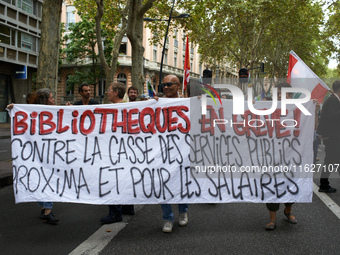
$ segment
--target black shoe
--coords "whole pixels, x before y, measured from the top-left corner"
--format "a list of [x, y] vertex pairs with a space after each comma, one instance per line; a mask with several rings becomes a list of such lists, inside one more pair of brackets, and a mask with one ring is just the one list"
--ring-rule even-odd
[[59, 220], [58, 218], [57, 220], [51, 211], [48, 215], [43, 215], [43, 217], [41, 218], [44, 222], [52, 224], [56, 224]]
[[42, 209], [40, 215], [40, 219], [44, 219], [43, 218], [45, 214], [45, 209]]
[[333, 187], [329, 186], [325, 188], [320, 187], [319, 190], [319, 192], [330, 193], [334, 193], [338, 190], [335, 188], [331, 188]]
[[120, 222], [122, 221], [122, 217], [118, 217], [109, 215], [105, 217], [100, 219], [100, 221], [104, 224], [109, 224], [113, 223]]

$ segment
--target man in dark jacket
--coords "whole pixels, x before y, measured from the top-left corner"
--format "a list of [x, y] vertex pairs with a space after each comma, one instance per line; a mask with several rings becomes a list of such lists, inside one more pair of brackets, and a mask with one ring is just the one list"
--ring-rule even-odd
[[[93, 105], [99, 104], [99, 102], [93, 99], [90, 99], [90, 85], [87, 83], [83, 83], [79, 86], [78, 90], [80, 95], [81, 95], [82, 99], [77, 101], [75, 101], [73, 105]], [[69, 102], [65, 105], [72, 105]]]
[[322, 136], [321, 137], [325, 146], [325, 152], [324, 167], [321, 174], [319, 192], [332, 193], [336, 192], [336, 189], [331, 187], [328, 180], [332, 167], [335, 172], [335, 168], [340, 165], [334, 165], [336, 164], [340, 164], [340, 97], [340, 80], [334, 82], [332, 86], [334, 94], [329, 97], [324, 104], [322, 108], [320, 121], [317, 129], [317, 133]]

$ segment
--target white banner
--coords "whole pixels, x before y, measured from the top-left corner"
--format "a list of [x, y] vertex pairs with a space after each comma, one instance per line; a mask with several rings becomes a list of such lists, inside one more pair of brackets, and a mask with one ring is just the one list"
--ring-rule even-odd
[[[15, 198], [17, 203], [37, 201], [69, 202], [95, 204], [144, 204], [177, 203], [276, 202], [312, 202], [312, 177], [311, 172], [314, 116], [306, 116], [297, 110], [296, 106], [287, 107], [287, 116], [282, 116], [276, 111], [268, 116], [254, 116], [247, 109], [244, 115], [232, 116], [232, 100], [223, 100], [223, 107], [212, 107], [208, 100], [207, 116], [201, 116], [201, 100], [195, 99], [165, 99], [119, 104], [75, 106], [17, 105], [10, 111], [12, 126], [12, 150]], [[272, 102], [256, 102], [256, 109], [270, 108]], [[314, 110], [313, 102], [303, 104], [312, 114]]]

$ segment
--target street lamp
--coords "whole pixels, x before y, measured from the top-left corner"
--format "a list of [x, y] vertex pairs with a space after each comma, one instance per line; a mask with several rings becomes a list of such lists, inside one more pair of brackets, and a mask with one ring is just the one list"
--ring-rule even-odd
[[190, 15], [186, 13], [184, 13], [174, 17], [172, 17], [173, 10], [175, 2], [175, 0], [173, 0], [173, 4], [171, 10], [169, 18], [167, 20], [163, 19], [155, 19], [149, 18], [147, 17], [142, 20], [147, 21], [168, 21], [168, 23], [164, 40], [163, 49], [162, 53], [160, 69], [159, 80], [159, 84], [158, 91], [161, 92], [163, 90], [160, 85], [161, 85], [162, 77], [163, 61], [165, 52], [165, 48], [167, 39], [168, 33], [169, 28], [171, 19], [182, 18], [186, 18], [190, 17]]

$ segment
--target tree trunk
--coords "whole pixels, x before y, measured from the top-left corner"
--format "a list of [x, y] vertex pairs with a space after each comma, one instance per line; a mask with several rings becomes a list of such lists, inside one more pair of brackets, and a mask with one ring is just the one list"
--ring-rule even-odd
[[144, 53], [143, 40], [143, 28], [144, 24], [143, 21], [143, 17], [146, 11], [152, 7], [154, 0], [149, 0], [142, 6], [142, 0], [130, 0], [130, 7], [128, 20], [128, 24], [127, 35], [130, 41], [132, 48], [132, 60], [131, 77], [132, 85], [138, 88], [141, 94], [144, 92], [144, 85], [145, 81], [144, 77], [143, 58]]
[[101, 20], [104, 13], [104, 0], [96, 0], [97, 8], [97, 12], [95, 17], [96, 25], [96, 32], [97, 42], [100, 60], [101, 65], [104, 70], [106, 78], [106, 88], [112, 81], [113, 83], [117, 65], [119, 54], [119, 49], [123, 38], [127, 30], [127, 21], [125, 17], [129, 9], [129, 1], [126, 1], [126, 7], [121, 11], [122, 17], [122, 22], [120, 30], [116, 32], [114, 39], [114, 43], [113, 47], [112, 56], [111, 67], [106, 63], [102, 40], [101, 31]]
[[42, 14], [41, 31], [40, 45], [38, 65], [37, 76], [37, 89], [44, 88], [49, 88], [56, 93], [57, 86], [58, 66], [59, 53], [60, 35], [61, 13], [62, 6], [63, 0], [45, 0], [43, 4]]

